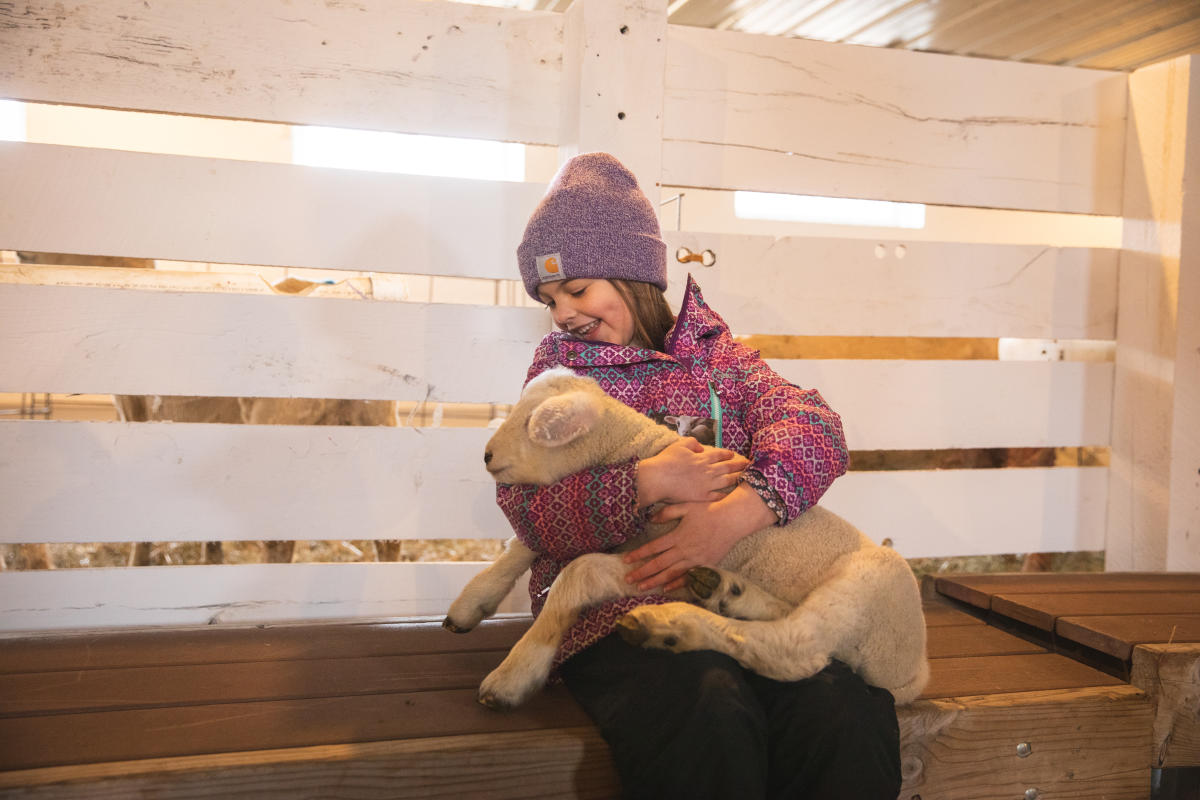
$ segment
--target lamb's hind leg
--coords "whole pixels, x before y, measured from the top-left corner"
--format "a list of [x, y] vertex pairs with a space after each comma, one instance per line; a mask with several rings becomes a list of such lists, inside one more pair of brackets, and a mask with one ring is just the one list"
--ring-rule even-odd
[[691, 594], [701, 606], [719, 615], [744, 620], [768, 620], [782, 618], [791, 612], [793, 606], [777, 598], [747, 579], [733, 572], [709, 567], [694, 567], [685, 576], [685, 585]]
[[587, 606], [635, 593], [637, 589], [625, 582], [624, 577], [629, 568], [618, 555], [588, 554], [574, 560], [566, 566], [553, 582], [541, 613], [499, 666], [483, 680], [479, 692], [479, 702], [492, 708], [509, 708], [518, 705], [543, 686], [550, 672], [554, 656], [564, 634]]
[[465, 633], [477, 626], [482, 619], [490, 617], [521, 575], [529, 569], [535, 557], [534, 553], [513, 536], [506, 542], [504, 550], [500, 557], [471, 580], [452, 604], [442, 626], [455, 633]]
[[730, 619], [686, 603], [670, 603], [636, 608], [620, 619], [619, 633], [632, 644], [680, 652], [711, 649], [729, 655], [745, 667], [761, 675], [779, 680], [794, 681], [812, 676], [828, 665], [838, 642], [838, 635], [825, 621], [811, 614], [793, 612], [783, 619], [752, 621]]

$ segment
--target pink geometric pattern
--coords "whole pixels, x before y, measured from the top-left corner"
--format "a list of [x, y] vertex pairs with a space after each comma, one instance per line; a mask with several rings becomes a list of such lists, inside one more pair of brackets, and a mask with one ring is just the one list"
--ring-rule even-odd
[[[705, 304], [698, 287], [689, 275], [683, 306], [666, 341], [665, 353], [635, 347], [588, 343], [558, 331], [547, 335], [537, 349], [526, 380], [559, 365], [595, 379], [608, 394], [644, 414], [659, 412], [711, 417], [709, 386], [715, 387], [721, 404], [725, 447], [745, 455], [751, 462], [742, 477], [786, 523], [816, 503], [835, 478], [845, 473], [848, 455], [840, 420], [815, 390], [804, 390], [789, 384], [762, 361], [758, 352], [734, 341], [723, 319]], [[566, 563], [585, 552], [608, 552], [642, 532], [645, 516], [636, 509], [636, 460], [577, 472], [550, 486], [497, 485], [497, 500], [521, 541], [540, 555], [532, 567], [530, 590], [534, 615], [540, 614], [546, 590]], [[587, 610], [567, 634], [556, 658], [556, 665], [611, 632], [620, 616], [641, 604], [667, 602], [660, 594], [628, 598]]]

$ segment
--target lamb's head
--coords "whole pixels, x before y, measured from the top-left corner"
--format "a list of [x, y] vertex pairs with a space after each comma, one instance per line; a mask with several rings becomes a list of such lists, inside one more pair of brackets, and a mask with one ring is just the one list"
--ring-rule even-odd
[[484, 454], [487, 469], [498, 483], [549, 485], [572, 473], [594, 466], [630, 457], [630, 441], [639, 437], [637, 432], [650, 428], [664, 429], [606, 394], [594, 380], [576, 375], [566, 368], [546, 371], [527, 384], [519, 401], [488, 443]]

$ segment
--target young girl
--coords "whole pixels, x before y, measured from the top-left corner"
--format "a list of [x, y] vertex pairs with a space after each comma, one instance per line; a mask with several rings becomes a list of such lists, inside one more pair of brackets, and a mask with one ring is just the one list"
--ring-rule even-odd
[[[674, 531], [627, 555], [629, 581], [644, 590], [678, 587], [690, 567], [716, 564], [739, 539], [769, 524], [783, 523], [813, 506], [849, 460], [839, 419], [816, 392], [789, 385], [748, 348], [733, 341], [727, 326], [706, 304], [690, 276], [678, 317], [666, 305], [666, 251], [654, 210], [628, 170], [609, 154], [590, 152], [564, 164], [526, 227], [517, 258], [526, 290], [549, 308], [559, 330], [544, 337], [526, 380], [559, 365], [593, 378], [612, 396], [655, 419], [708, 418], [719, 447], [707, 448], [687, 438], [649, 459], [585, 470], [550, 486], [499, 485], [498, 501], [522, 541], [539, 555], [532, 568], [530, 588], [535, 616], [556, 573], [579, 554], [610, 550], [640, 533], [651, 504], [667, 502], [655, 520], [680, 520]], [[620, 617], [639, 604], [668, 601], [661, 591], [591, 607], [567, 633], [556, 660], [560, 676], [609, 742], [626, 797], [895, 799], [900, 789], [899, 736], [892, 695], [869, 686], [838, 661], [808, 680], [784, 684], [749, 672], [728, 656], [710, 651], [677, 654], [629, 645], [613, 632]]]

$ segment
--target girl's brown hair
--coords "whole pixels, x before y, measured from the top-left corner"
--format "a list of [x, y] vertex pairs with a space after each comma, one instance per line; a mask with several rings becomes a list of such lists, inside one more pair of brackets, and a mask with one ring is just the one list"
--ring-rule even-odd
[[646, 282], [621, 279], [609, 279], [623, 299], [633, 318], [634, 332], [632, 344], [653, 349], [662, 352], [665, 348], [665, 338], [676, 320], [662, 292], [656, 285]]

